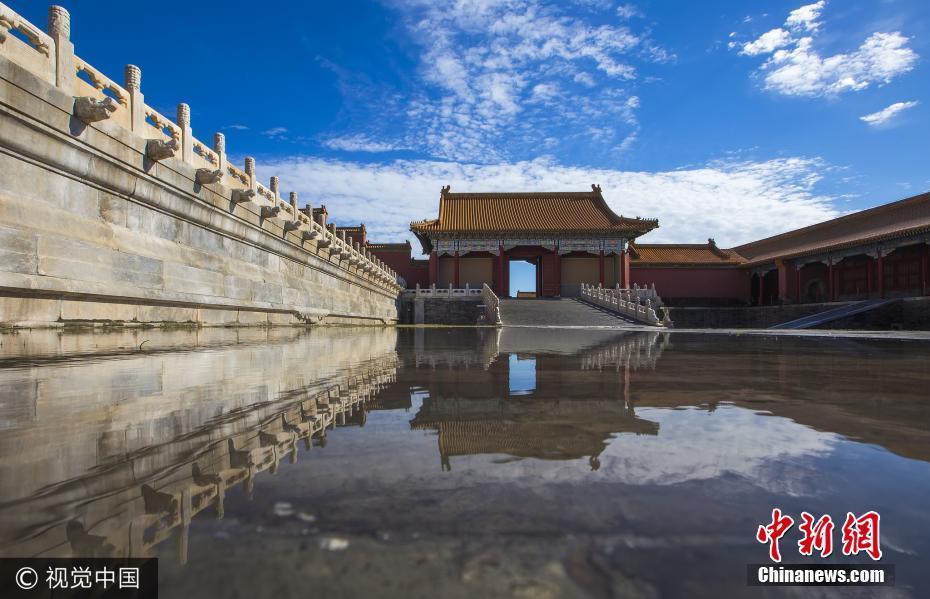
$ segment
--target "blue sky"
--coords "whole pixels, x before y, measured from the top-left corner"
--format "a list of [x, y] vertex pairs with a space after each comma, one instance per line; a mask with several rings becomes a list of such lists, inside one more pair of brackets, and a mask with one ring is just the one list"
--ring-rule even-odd
[[[585, 189], [598, 182], [617, 213], [660, 218], [660, 228], [647, 238], [653, 241], [702, 242], [712, 236], [725, 247], [930, 189], [927, 142], [930, 132], [927, 61], [930, 51], [930, 3], [919, 0], [792, 2], [621, 2], [582, 0], [549, 3], [535, 0], [282, 2], [159, 3], [157, 11], [148, 4], [101, 0], [63, 3], [72, 12], [72, 35], [78, 55], [120, 82], [126, 62], [141, 66], [146, 102], [170, 117], [179, 101], [191, 104], [194, 135], [208, 142], [214, 131], [224, 131], [231, 157], [256, 156], [261, 176], [280, 175], [283, 187], [316, 204], [325, 203], [338, 223], [364, 222], [377, 240], [409, 238], [408, 221], [435, 216], [441, 184], [460, 191]], [[36, 2], [7, 2], [35, 24], [45, 24], [45, 6]]]

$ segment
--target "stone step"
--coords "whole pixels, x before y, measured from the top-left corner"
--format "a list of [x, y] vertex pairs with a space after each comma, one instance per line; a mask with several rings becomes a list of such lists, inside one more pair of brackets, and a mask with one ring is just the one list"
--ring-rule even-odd
[[637, 323], [625, 317], [574, 298], [519, 299], [511, 298], [502, 298], [500, 304], [501, 319], [504, 326], [623, 326]]

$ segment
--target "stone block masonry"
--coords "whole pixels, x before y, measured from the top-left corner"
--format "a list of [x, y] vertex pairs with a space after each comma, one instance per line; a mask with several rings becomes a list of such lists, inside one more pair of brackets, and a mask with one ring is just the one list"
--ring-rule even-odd
[[174, 122], [144, 103], [141, 69], [128, 64], [123, 85], [119, 85], [76, 55], [70, 40], [70, 16], [62, 7], [50, 7], [48, 34], [28, 22], [0, 2], [0, 327], [59, 326], [74, 323], [241, 325], [304, 324], [379, 324], [397, 322], [400, 290], [396, 274], [368, 252], [311, 217], [313, 210], [299, 210], [296, 192], [283, 201], [277, 176], [266, 186], [256, 181], [254, 160], [247, 157], [242, 169], [227, 162], [224, 136], [216, 134], [211, 147], [193, 137], [189, 106], [180, 103]]

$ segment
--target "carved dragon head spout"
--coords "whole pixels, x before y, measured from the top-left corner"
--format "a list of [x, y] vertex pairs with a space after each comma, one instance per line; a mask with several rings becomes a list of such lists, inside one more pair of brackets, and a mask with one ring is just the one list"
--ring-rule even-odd
[[146, 154], [151, 160], [158, 161], [174, 157], [180, 147], [177, 139], [166, 140], [150, 139], [146, 143]]
[[261, 217], [264, 219], [276, 218], [279, 214], [281, 210], [281, 206], [263, 206], [261, 210]]
[[224, 173], [220, 169], [213, 170], [206, 168], [199, 168], [196, 172], [196, 182], [202, 185], [214, 184], [220, 181]]
[[242, 203], [250, 201], [256, 196], [256, 191], [253, 189], [235, 189], [232, 194], [232, 201], [236, 203]]
[[117, 103], [113, 98], [109, 97], [100, 99], [89, 97], [76, 97], [74, 103], [74, 115], [83, 122], [87, 124], [108, 119], [117, 109]]

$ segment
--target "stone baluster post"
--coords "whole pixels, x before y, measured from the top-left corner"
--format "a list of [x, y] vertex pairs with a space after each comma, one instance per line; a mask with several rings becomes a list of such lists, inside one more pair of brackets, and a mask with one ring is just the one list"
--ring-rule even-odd
[[141, 69], [134, 65], [130, 64], [125, 67], [125, 81], [124, 86], [129, 94], [129, 101], [131, 116], [131, 128], [133, 132], [144, 136], [145, 120], [145, 109], [144, 96], [141, 91]]
[[222, 173], [220, 181], [221, 182], [225, 179], [227, 172], [227, 163], [225, 139], [225, 135], [221, 133], [215, 133], [213, 138], [214, 140], [214, 151], [217, 156], [217, 167]]
[[181, 158], [185, 163], [192, 164], [193, 148], [193, 141], [192, 130], [190, 124], [190, 108], [188, 104], [184, 103], [180, 103], [177, 107], [177, 124], [181, 131]]
[[271, 176], [269, 183], [269, 187], [274, 197], [274, 205], [279, 207], [280, 203], [280, 179], [276, 176]]
[[292, 213], [295, 220], [299, 220], [298, 201], [298, 196], [297, 192], [292, 191], [289, 195], [290, 204]]
[[249, 189], [257, 192], [257, 183], [255, 175], [255, 159], [252, 157], [246, 157], [244, 161], [244, 171], [249, 179]]
[[74, 46], [70, 39], [70, 14], [66, 9], [60, 6], [54, 5], [49, 8], [48, 17], [48, 31], [55, 44], [55, 76], [56, 86], [65, 94], [74, 95], [76, 72], [74, 57]]

